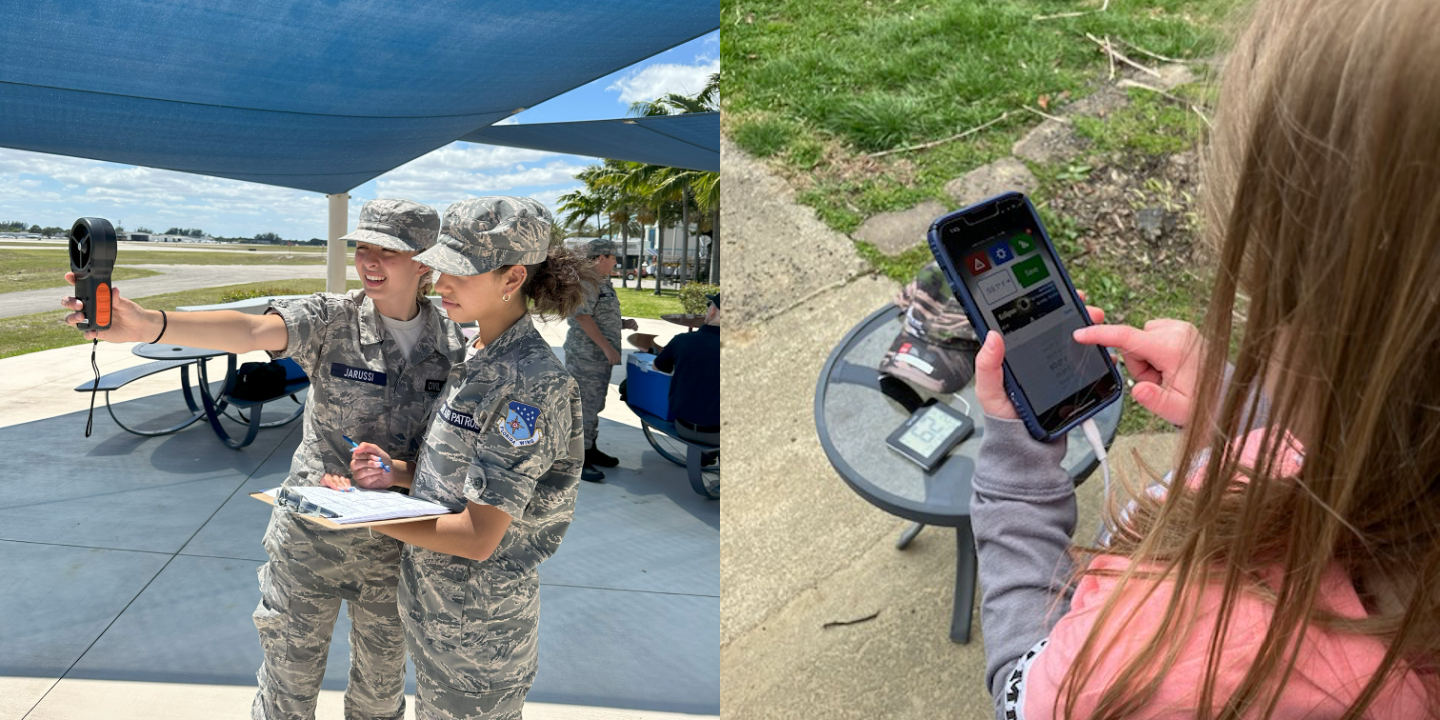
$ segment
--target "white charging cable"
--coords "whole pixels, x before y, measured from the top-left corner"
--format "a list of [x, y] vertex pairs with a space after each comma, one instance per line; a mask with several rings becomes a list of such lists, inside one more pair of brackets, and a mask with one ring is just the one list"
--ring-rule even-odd
[[1081, 427], [1086, 438], [1094, 452], [1102, 468], [1104, 483], [1105, 502], [1107, 507], [1110, 500], [1111, 492], [1110, 473], [1105, 446], [1100, 432], [1093, 418], [1084, 422]]

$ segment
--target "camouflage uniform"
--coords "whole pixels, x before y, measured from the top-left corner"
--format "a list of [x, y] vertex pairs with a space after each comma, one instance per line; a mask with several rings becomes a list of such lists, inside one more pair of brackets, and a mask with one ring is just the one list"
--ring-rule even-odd
[[[399, 569], [399, 541], [364, 530], [336, 531], [320, 528], [277, 508], [273, 513], [263, 541], [270, 559], [259, 571], [262, 598], [253, 615], [265, 656], [251, 717], [271, 720], [312, 718], [341, 601], [346, 599], [352, 624], [350, 675], [345, 697], [345, 718], [401, 718], [404, 713], [404, 648], [396, 597]], [[348, 474], [351, 450], [341, 434], [387, 443], [398, 460], [417, 456], [425, 427], [450, 368], [463, 360], [465, 341], [458, 327], [425, 301], [419, 306], [426, 328], [409, 363], [396, 343], [385, 333], [373, 302], [360, 289], [346, 294], [324, 294], [274, 303], [269, 310], [284, 318], [289, 339], [284, 352], [271, 354], [293, 358], [312, 379], [305, 411], [302, 442], [294, 455], [285, 486], [316, 486], [325, 472]], [[368, 202], [359, 223], [364, 229], [368, 210], [377, 202], [425, 220], [423, 208], [434, 225], [414, 229], [414, 235], [432, 243], [439, 221], [433, 210], [405, 201]], [[411, 234], [395, 225], [392, 211], [389, 232]], [[392, 237], [372, 244], [394, 246], [401, 243]], [[402, 212], [399, 223], [418, 220]]]
[[[598, 434], [598, 413], [604, 409], [613, 367], [600, 347], [581, 327], [578, 318], [587, 315], [592, 317], [604, 337], [619, 354], [621, 348], [620, 339], [623, 323], [618, 297], [607, 279], [594, 288], [587, 288], [586, 301], [569, 320], [569, 330], [564, 344], [565, 366], [579, 386], [584, 414], [585, 449], [593, 448]], [[617, 252], [614, 244], [609, 241], [597, 240], [590, 243], [588, 251], [590, 259]]]
[[[539, 564], [555, 552], [572, 519], [583, 450], [582, 415], [577, 387], [526, 314], [467, 361], [451, 368], [443, 395], [430, 424], [414, 476], [412, 494], [460, 510], [470, 502], [494, 506], [513, 518], [494, 553], [483, 563], [406, 544], [403, 549], [399, 598], [406, 639], [417, 673], [417, 717], [421, 720], [518, 719], [538, 665]], [[514, 198], [482, 198], [458, 203], [448, 208], [439, 245], [418, 259], [440, 272], [457, 275], [478, 274], [502, 265], [539, 263], [545, 256], [549, 230], [533, 219], [549, 220], [548, 211]]]

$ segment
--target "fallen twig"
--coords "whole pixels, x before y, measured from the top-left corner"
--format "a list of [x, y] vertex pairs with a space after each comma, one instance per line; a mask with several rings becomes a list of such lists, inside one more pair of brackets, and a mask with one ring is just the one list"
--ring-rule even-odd
[[1192, 105], [1189, 101], [1156, 87], [1132, 80], [1128, 79], [1122, 79], [1116, 84], [1120, 87], [1133, 87], [1150, 91], [1160, 95], [1170, 100], [1186, 105]]
[[1123, 62], [1141, 71], [1156, 77], [1161, 77], [1160, 73], [1156, 70], [1138, 63], [1116, 50], [1110, 42], [1108, 36], [1104, 41], [1087, 32], [1084, 36], [1098, 45], [1116, 60]]
[[1104, 0], [1102, 7], [1098, 10], [1090, 11], [1068, 12], [1042, 16], [1038, 15], [1031, 18], [1034, 21], [1039, 21], [1063, 18], [1076, 17], [1107, 11], [1109, 0]]
[[1108, 65], [1109, 69], [1108, 76], [1108, 81], [1113, 81], [1115, 77], [1115, 57], [1107, 35], [1103, 48], [1107, 54]]
[[1167, 57], [1148, 50], [1132, 42], [1121, 38], [1120, 42], [1129, 48], [1140, 53], [1163, 62], [1180, 63], [1194, 63], [1199, 61], [1195, 60], [1179, 59]]
[[1028, 106], [1022, 106], [1022, 109], [1048, 119], [1064, 124], [1071, 124], [1071, 121], [1065, 118], [1049, 114]]
[[1192, 104], [1191, 108], [1200, 118], [1204, 122], [1208, 128], [1213, 129], [1213, 125], [1208, 117], [1196, 106]]
[[981, 125], [949, 137], [939, 140], [921, 144], [872, 153], [866, 156], [874, 158], [897, 153], [930, 148], [960, 139], [967, 136], [978, 132], [1007, 118], [1011, 111], [1006, 111], [996, 118]]
[[1208, 127], [1213, 127], [1210, 120], [1196, 105], [1185, 99], [1155, 87], [1135, 81], [1127, 79], [1122, 79], [1117, 85], [1120, 87], [1133, 87], [1149, 91], [1157, 94], [1167, 99], [1187, 107], [1196, 113]]
[[880, 611], [878, 611], [870, 615], [858, 619], [846, 621], [833, 621], [825, 623], [822, 627], [822, 629], [828, 629], [832, 627], [852, 625], [872, 620], [878, 617]]

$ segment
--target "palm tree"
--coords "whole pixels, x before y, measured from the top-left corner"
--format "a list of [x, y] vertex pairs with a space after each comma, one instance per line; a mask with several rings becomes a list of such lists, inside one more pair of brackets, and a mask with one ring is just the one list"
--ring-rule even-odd
[[[710, 282], [718, 283], [718, 255], [715, 251], [718, 245], [719, 174], [663, 167], [663, 172], [658, 171], [647, 175], [658, 185], [678, 187], [682, 211], [682, 278], [689, 279], [688, 264], [689, 224], [688, 213], [691, 197], [701, 213], [713, 213]], [[669, 93], [656, 100], [636, 102], [631, 105], [630, 114], [636, 116], [657, 116], [719, 111], [719, 72], [708, 76], [705, 87], [694, 96]], [[703, 193], [696, 193], [693, 186], [703, 186]]]
[[565, 214], [561, 224], [574, 228], [578, 224], [583, 233], [586, 218], [599, 217], [603, 209], [603, 200], [599, 196], [582, 189], [578, 189], [561, 195], [557, 199], [557, 209]]

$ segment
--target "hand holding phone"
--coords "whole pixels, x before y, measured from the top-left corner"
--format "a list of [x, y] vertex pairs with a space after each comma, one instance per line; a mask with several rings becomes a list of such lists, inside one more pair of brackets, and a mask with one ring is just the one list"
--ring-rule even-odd
[[[1005, 399], [992, 392], [987, 412], [1009, 405], [1015, 417], [1024, 421], [1031, 436], [1042, 441], [1053, 441], [1120, 398], [1123, 384], [1105, 349], [1082, 345], [1073, 338], [1073, 331], [1094, 321], [1079, 297], [1029, 200], [1019, 193], [1008, 193], [941, 217], [930, 226], [930, 247], [978, 334], [989, 339], [987, 393], [993, 385], [995, 364], [999, 366]], [[1005, 340], [988, 337], [991, 330], [998, 330]], [[981, 389], [977, 357], [977, 392]]]
[[[975, 388], [977, 400], [985, 414], [1000, 419], [1018, 419], [1018, 415], [1004, 387], [1003, 363], [1005, 350], [1003, 338], [999, 333], [992, 331], [987, 335], [975, 360]], [[1091, 321], [1097, 326], [1105, 320], [1104, 310], [1087, 304], [1086, 308]], [[1085, 300], [1085, 293], [1079, 292], [1081, 299]], [[1077, 335], [1085, 330], [1076, 331]]]

